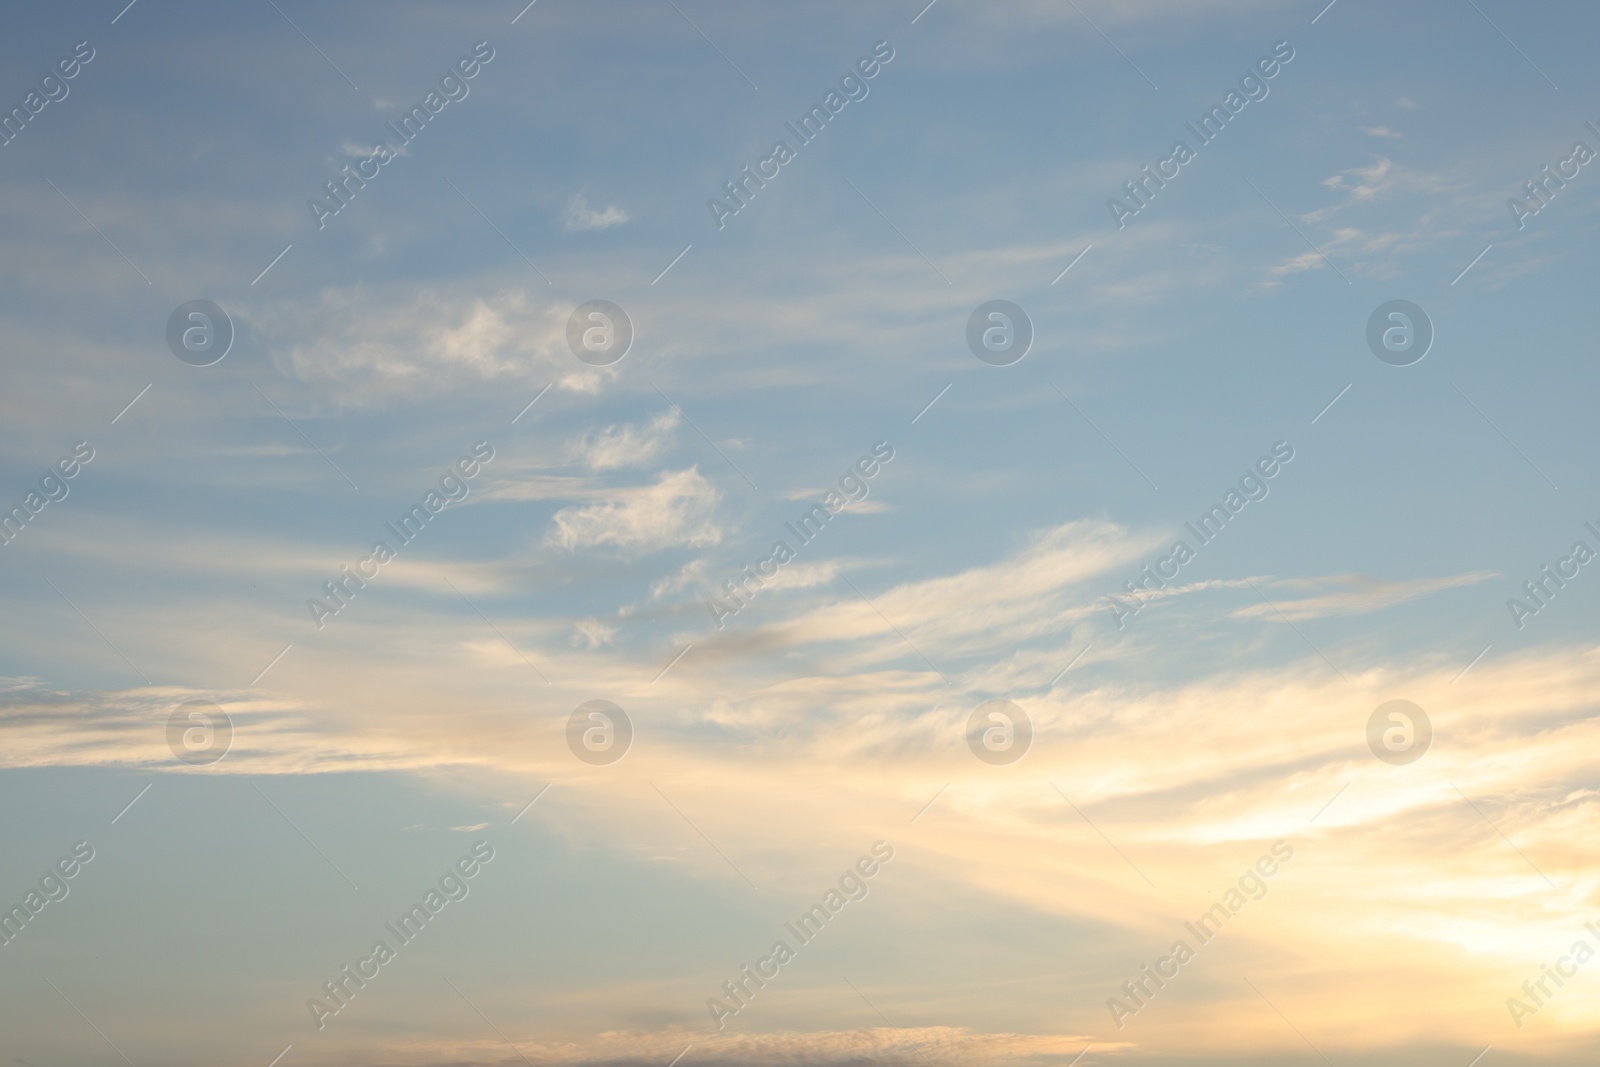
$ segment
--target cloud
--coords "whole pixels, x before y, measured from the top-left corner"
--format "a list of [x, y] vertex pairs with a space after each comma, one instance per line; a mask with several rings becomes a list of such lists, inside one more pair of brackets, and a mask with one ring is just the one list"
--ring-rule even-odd
[[[537, 1067], [630, 1067], [671, 1060], [674, 1053], [692, 1044], [696, 1061], [723, 1067], [748, 1067], [753, 1064], [801, 1064], [831, 1067], [921, 1067], [981, 1063], [1004, 1067], [1049, 1067], [1065, 1063], [1082, 1051], [1091, 1038], [1077, 1034], [983, 1033], [963, 1026], [864, 1027], [850, 1030], [779, 1030], [747, 1033], [731, 1029], [711, 1036], [676, 1028], [653, 1031], [608, 1031], [581, 1043], [554, 1041], [539, 1031], [517, 1034], [513, 1043], [523, 1058]], [[413, 1038], [384, 1052], [382, 1062], [432, 1067], [474, 1067], [505, 1062], [504, 1044], [485, 1039], [451, 1043]], [[1094, 1041], [1095, 1049], [1111, 1054], [1133, 1048], [1128, 1042], [1099, 1038]]]
[[582, 641], [587, 649], [594, 649], [604, 645], [614, 643], [617, 628], [602, 622], [597, 619], [590, 618], [577, 621], [574, 625], [576, 632], [575, 641]]
[[1309, 270], [1320, 270], [1327, 264], [1321, 253], [1313, 251], [1299, 254], [1269, 268], [1269, 273], [1275, 277], [1294, 274]]
[[[422, 768], [414, 740], [343, 733], [308, 704], [276, 694], [253, 691], [205, 691], [175, 687], [150, 687], [129, 691], [70, 692], [47, 689], [28, 679], [0, 679], [0, 733], [6, 737], [4, 765], [10, 767], [49, 766], [140, 766], [192, 773], [226, 773], [246, 764], [256, 773], [301, 774], [329, 770]], [[190, 767], [180, 764], [166, 744], [168, 718], [192, 701], [205, 700], [232, 719], [232, 744], [219, 763]]]
[[568, 442], [565, 450], [568, 458], [594, 471], [603, 471], [629, 467], [642, 467], [661, 454], [672, 441], [673, 431], [681, 421], [678, 411], [670, 408], [658, 413], [642, 424], [610, 425]]
[[[1459, 219], [1472, 213], [1484, 203], [1482, 196], [1471, 192], [1466, 184], [1442, 172], [1419, 170], [1376, 155], [1368, 165], [1347, 168], [1319, 183], [1340, 196], [1337, 200], [1299, 215], [1305, 225], [1329, 224], [1322, 237], [1314, 237], [1315, 245], [1345, 272], [1376, 278], [1391, 278], [1401, 269], [1396, 262], [1401, 255], [1413, 254], [1458, 233]], [[1275, 288], [1282, 278], [1308, 270], [1319, 270], [1328, 265], [1319, 253], [1298, 253], [1271, 267], [1265, 288]], [[1334, 216], [1346, 213], [1361, 218], [1362, 224], [1330, 225]]]
[[[347, 140], [341, 144], [341, 150], [347, 157], [362, 159], [370, 158], [374, 153], [374, 148], [372, 144], [362, 144]], [[403, 156], [408, 154], [408, 149], [406, 145], [402, 144], [398, 146], [391, 146], [391, 151], [397, 156]]]
[[456, 826], [452, 826], [447, 829], [456, 832], [472, 833], [480, 831], [491, 825], [487, 822], [480, 822], [472, 824]]
[[[940, 792], [902, 856], [899, 913], [941, 925], [956, 887], [982, 894], [988, 913], [1056, 916], [1105, 933], [1118, 957], [1104, 968], [1119, 980], [1206, 908], [1208, 890], [1282, 836], [1297, 855], [1272, 882], [1269, 900], [1226, 929], [1229, 951], [1249, 956], [1256, 981], [1291, 989], [1314, 963], [1317, 986], [1301, 993], [1298, 1020], [1343, 1049], [1360, 1040], [1422, 1037], [1441, 1017], [1475, 1035], [1529, 967], [1528, 945], [1568, 945], [1579, 918], [1593, 918], [1595, 846], [1580, 830], [1600, 813], [1590, 756], [1600, 727], [1600, 647], [1572, 647], [1486, 659], [1455, 687], [1460, 662], [1428, 658], [1338, 679], [1312, 658], [1249, 670], [1227, 663], [1208, 676], [1174, 684], [1129, 674], [1063, 692], [1016, 695], [1034, 721], [1036, 741], [1021, 774], [1001, 776], [970, 758], [961, 735], [972, 698], [941, 699], [938, 684], [901, 690], [886, 674], [796, 678], [724, 698], [708, 696], [658, 720], [652, 744], [610, 770], [606, 790], [580, 790], [548, 831], [589, 845], [692, 833], [647, 784], [660, 774], [673, 803], [690, 814], [716, 813], [704, 830], [760, 884], [793, 882], [830, 849], [789, 843], [858, 838], [863, 823], [901, 826]], [[371, 721], [338, 721], [307, 707], [283, 715], [271, 693], [216, 694], [236, 718], [235, 751], [213, 769], [175, 767], [160, 730], [169, 708], [193, 692], [57, 693], [16, 682], [0, 692], [1, 754], [7, 765], [145, 766], [183, 773], [304, 773], [308, 755], [323, 769], [375, 769], [383, 743], [373, 724], [414, 709], [389, 699]], [[453, 771], [458, 787], [505, 802], [505, 781], [566, 780], [580, 772], [553, 731], [515, 743], [487, 716], [473, 730], [419, 719], [389, 733], [406, 748], [392, 764], [436, 779]], [[1140, 1043], [1156, 1046], [1190, 1037], [1201, 1051], [1228, 1047], [1238, 1034], [1210, 1024], [1249, 995], [1200, 983], [1139, 1020]], [[1361, 727], [1375, 705], [1400, 693], [1434, 716], [1436, 747], [1403, 774], [1367, 754]], [[1013, 1055], [1043, 1053], [1062, 1037], [1014, 1035], [986, 1048], [984, 1036], [917, 1031], [916, 1040], [937, 1060], [951, 1040], [955, 1062], [1021, 1063]], [[623, 1035], [606, 1034], [567, 1048], [530, 1042], [535, 1063], [624, 1062]], [[798, 1054], [724, 1062], [832, 1062], [824, 1034], [734, 1037]], [[1374, 1017], [1360, 991], [1410, 987], [1421, 1011]], [[729, 876], [715, 852], [694, 848], [684, 874], [711, 882]], [[1102, 832], [1161, 888], [1151, 891], [1097, 835]], [[496, 1061], [487, 1046], [433, 1062]], [[709, 723], [739, 744], [707, 745], [698, 729]], [[1094, 980], [1082, 1000], [1102, 1002], [1117, 983]], [[1084, 815], [1080, 820], [1047, 783], [1054, 780]], [[815, 767], [828, 767], [828, 790], [815, 789]], [[854, 1062], [893, 1062], [892, 1047]], [[1556, 892], [1522, 859], [1524, 854], [1557, 884]], [[1149, 752], [1163, 754], [1158, 775], [1151, 772]]]
[[[892, 510], [892, 506], [880, 499], [868, 496], [858, 500], [848, 502], [842, 510], [860, 514], [882, 514]], [[806, 487], [785, 491], [781, 494], [781, 499], [805, 501], [813, 503], [820, 501], [831, 492], [837, 493], [838, 489], [832, 486], [824, 486], [812, 488]]]
[[1401, 192], [1414, 192], [1429, 195], [1447, 193], [1460, 187], [1441, 175], [1396, 164], [1387, 157], [1377, 156], [1370, 165], [1348, 168], [1320, 182], [1324, 187], [1346, 194], [1343, 200], [1329, 206], [1303, 214], [1300, 219], [1308, 224], [1319, 222], [1337, 212]]
[[[755, 639], [783, 646], [844, 642], [852, 644], [851, 661], [856, 669], [902, 655], [905, 649], [900, 631], [935, 660], [958, 653], [974, 654], [1068, 629], [1072, 622], [1106, 610], [1080, 589], [1090, 578], [1128, 567], [1164, 542], [1164, 535], [1134, 535], [1119, 525], [1097, 520], [1081, 520], [1039, 532], [1007, 559], [971, 568], [959, 574], [907, 582], [871, 596], [870, 605], [850, 590], [793, 618], [764, 627]], [[752, 635], [738, 635], [730, 640], [748, 640]]]
[[624, 210], [614, 205], [597, 212], [590, 208], [583, 192], [572, 194], [561, 217], [562, 228], [569, 231], [603, 230], [622, 225], [628, 221], [630, 217]]
[[794, 563], [779, 570], [762, 588], [767, 589], [805, 589], [829, 586], [834, 583], [841, 572], [847, 568], [846, 564], [836, 560], [814, 563]]
[[332, 387], [341, 406], [373, 407], [395, 399], [434, 396], [481, 383], [555, 378], [566, 389], [584, 389], [583, 380], [601, 378], [592, 370], [575, 371], [565, 340], [565, 321], [570, 308], [532, 297], [521, 289], [507, 289], [491, 296], [431, 287], [359, 285], [324, 289], [317, 300], [283, 301], [248, 319], [249, 328], [264, 339], [283, 373], [309, 386]]
[[605, 491], [603, 501], [592, 505], [562, 509], [555, 514], [545, 537], [546, 543], [568, 549], [612, 545], [629, 552], [643, 554], [674, 547], [700, 547], [720, 543], [723, 531], [713, 517], [722, 494], [698, 472], [697, 467], [663, 474], [654, 485]]
[[1346, 587], [1338, 591], [1288, 600], [1276, 598], [1273, 605], [1253, 604], [1237, 609], [1232, 615], [1236, 618], [1278, 619], [1280, 610], [1284, 618], [1296, 620], [1364, 614], [1431, 595], [1444, 590], [1476, 584], [1500, 576], [1494, 572], [1474, 572], [1455, 576], [1387, 582], [1360, 575], [1343, 575], [1275, 583], [1277, 587], [1312, 589]]
[[651, 588], [651, 599], [659, 599], [683, 591], [691, 586], [705, 583], [707, 570], [707, 560], [697, 559], [686, 564], [677, 571], [652, 583]]
[[1370, 166], [1349, 168], [1323, 180], [1320, 184], [1330, 189], [1349, 193], [1346, 200], [1339, 205], [1303, 215], [1302, 222], [1317, 222], [1327, 214], [1344, 206], [1372, 199], [1391, 185], [1390, 177], [1394, 166], [1389, 158], [1377, 157]]
[[[1260, 657], [1217, 657], [1194, 678], [1171, 679], [1159, 652], [1134, 670], [1093, 673], [1094, 656], [1055, 690], [1045, 684], [1059, 665], [1029, 687], [945, 686], [929, 671], [885, 671], [876, 662], [826, 673], [770, 663], [757, 686], [700, 675], [686, 701], [672, 687], [702, 653], [699, 644], [660, 685], [649, 743], [607, 771], [606, 789], [576, 789], [549, 833], [621, 846], [692, 831], [649, 785], [653, 779], [728, 854], [759, 884], [788, 884], [834, 862], [829, 850], [876, 824], [917, 837], [900, 855], [897, 911], [930, 946], [943, 941], [954, 888], [978, 894], [984, 914], [1058, 917], [1105, 934], [1117, 956], [1102, 969], [1119, 980], [1206, 908], [1206, 894], [1282, 836], [1297, 855], [1226, 937], [1264, 991], [1298, 988], [1295, 1018], [1321, 1046], [1422, 1037], [1442, 1024], [1476, 1036], [1529, 969], [1529, 945], [1569, 945], [1575, 917], [1592, 918], [1597, 864], [1590, 826], [1600, 810], [1590, 754], [1600, 734], [1600, 647], [1572, 646], [1486, 657], [1457, 683], [1463, 656], [1409, 655], [1338, 678], [1313, 655], [1265, 664]], [[344, 647], [329, 647], [320, 675], [312, 658], [284, 662], [323, 706], [258, 690], [212, 693], [153, 687], [117, 692], [58, 692], [24, 680], [0, 683], [0, 761], [15, 766], [140, 766], [171, 773], [265, 774], [398, 769], [442, 781], [490, 805], [533, 792], [505, 787], [587, 775], [561, 744], [561, 715], [527, 715], [525, 665], [463, 669], [463, 645], [440, 642], [435, 619], [419, 644], [382, 641], [371, 654], [397, 666], [375, 674], [353, 669]], [[1083, 584], [1142, 551], [1122, 527], [1092, 522], [1044, 531], [993, 563], [873, 592], [876, 604], [936, 659], [946, 634], [975, 630], [1003, 643], [1018, 630], [1013, 611], [1056, 616], [1038, 636], [1058, 641]], [[1251, 994], [1198, 981], [1138, 1020], [1141, 1044], [1236, 1050], [1237, 1033], [1221, 1025]], [[1035, 746], [1013, 774], [973, 761], [962, 736], [972, 706], [1005, 691], [1034, 719]], [[235, 718], [234, 750], [214, 768], [177, 766], [165, 744], [165, 719], [179, 703], [208, 695]], [[1436, 742], [1421, 762], [1402, 769], [1378, 763], [1367, 751], [1362, 727], [1377, 704], [1403, 694], [1434, 717]], [[568, 657], [557, 685], [584, 688], [604, 676], [634, 711], [664, 655], [639, 677], [624, 656], [607, 649], [602, 671], [585, 678], [581, 652]], [[535, 1062], [623, 1061], [610, 1036], [584, 1040], [567, 1053], [542, 1044]], [[852, 646], [867, 625], [834, 606], [810, 636], [815, 643]], [[680, 862], [686, 879], [732, 880], [719, 855], [697, 844]], [[1373, 1016], [1373, 999], [1409, 988], [1416, 1011]], [[987, 1048], [971, 1036], [966, 1062], [1011, 1063], [1009, 1047]], [[438, 715], [439, 696], [426, 685], [446, 686], [472, 723]], [[1101, 1004], [1116, 984], [1095, 970], [1082, 1001]], [[1097, 834], [1101, 831], [1161, 888], [1149, 889]], [[904, 996], [934, 997], [946, 971], [933, 972]], [[790, 1061], [753, 1057], [742, 1062], [832, 1062], [821, 1045]], [[497, 678], [517, 679], [500, 707], [487, 686]], [[931, 1058], [948, 1037], [915, 1031]], [[487, 1045], [453, 1060], [494, 1060]], [[938, 802], [909, 830], [907, 821], [939, 792]], [[1083, 813], [1082, 820], [1047, 784], [1053, 780]], [[616, 994], [611, 987], [586, 991], [593, 1003]], [[1522, 859], [1524, 854], [1556, 883], [1556, 892]], [[941, 633], [939, 611], [960, 617]], [[882, 1048], [859, 1062], [890, 1061]]]
[[1370, 136], [1391, 139], [1403, 139], [1404, 135], [1385, 126], [1381, 125], [1372, 127], [1361, 127], [1361, 132]]

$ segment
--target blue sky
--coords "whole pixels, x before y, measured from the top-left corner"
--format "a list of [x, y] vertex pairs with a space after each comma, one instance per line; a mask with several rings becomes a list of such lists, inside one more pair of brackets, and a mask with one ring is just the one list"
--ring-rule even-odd
[[[1583, 142], [1600, 151], [1590, 11], [1579, 5], [1164, 0], [753, 7], [697, 3], [208, 4], [145, 0], [8, 13], [0, 101], [14, 107], [81, 41], [94, 55], [0, 152], [1, 323], [0, 504], [16, 504], [81, 441], [94, 455], [2, 550], [0, 903], [17, 900], [80, 839], [97, 854], [0, 954], [0, 1055], [28, 1067], [50, 1063], [299, 1064], [637, 1063], [896, 1062], [1069, 1063], [1346, 1059], [1571, 1062], [1594, 1046], [1595, 973], [1584, 968], [1524, 1017], [1507, 1003], [1600, 919], [1593, 848], [1597, 580], [1586, 565], [1520, 626], [1506, 603], [1600, 524], [1591, 441], [1595, 176], [1587, 164], [1521, 225], [1506, 204]], [[306, 1002], [480, 839], [497, 858], [321, 1030]], [[1297, 855], [1171, 985], [1120, 1026], [1107, 1003], [1279, 839]], [[896, 858], [721, 1031], [705, 1005], [880, 839]], [[894, 450], [869, 487], [721, 628], [707, 606], [873, 447]], [[306, 606], [481, 441], [494, 458], [323, 627]], [[894, 58], [720, 230], [707, 204], [875, 48]], [[308, 203], [476, 47], [494, 58], [321, 229]], [[1275, 48], [1294, 58], [1122, 228], [1106, 205]], [[1294, 455], [1136, 617], [1107, 606], [1276, 445]], [[967, 349], [968, 316], [995, 298], [1022, 306], [1036, 334], [1024, 360], [997, 368]], [[220, 363], [192, 367], [166, 347], [168, 316], [192, 299], [223, 307], [236, 335]], [[1397, 368], [1367, 348], [1368, 316], [1392, 299], [1419, 304], [1436, 333], [1425, 359]], [[625, 359], [596, 368], [567, 346], [568, 315], [592, 299], [622, 306], [636, 335]], [[1425, 708], [1435, 734], [1421, 759], [1393, 767], [1367, 750], [1367, 718], [1393, 698]], [[963, 735], [971, 711], [1007, 699], [1030, 716], [1033, 747], [1013, 764], [975, 760]], [[635, 738], [619, 762], [586, 764], [566, 744], [572, 710], [597, 698], [624, 708]], [[233, 723], [227, 756], [199, 767], [174, 758], [167, 720], [186, 706], [219, 708]]]

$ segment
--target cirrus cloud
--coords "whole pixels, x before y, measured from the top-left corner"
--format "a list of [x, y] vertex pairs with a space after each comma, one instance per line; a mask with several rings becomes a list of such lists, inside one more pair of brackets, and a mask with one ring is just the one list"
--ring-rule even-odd
[[703, 547], [721, 542], [723, 530], [714, 517], [722, 493], [699, 473], [697, 467], [663, 473], [654, 485], [609, 490], [604, 498], [594, 504], [560, 509], [553, 517], [545, 538], [546, 543], [570, 550], [611, 545], [630, 553], [645, 554], [673, 547]]

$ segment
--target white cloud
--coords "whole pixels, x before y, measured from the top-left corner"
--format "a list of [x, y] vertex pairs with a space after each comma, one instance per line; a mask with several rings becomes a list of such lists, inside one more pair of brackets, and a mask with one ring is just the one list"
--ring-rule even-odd
[[1361, 132], [1370, 136], [1391, 139], [1402, 139], [1404, 135], [1383, 125], [1371, 127], [1361, 127]]
[[[859, 514], [880, 514], [892, 510], [891, 506], [882, 500], [870, 497], [865, 497], [859, 500], [849, 502], [842, 510]], [[831, 492], [839, 492], [831, 486], [818, 488], [804, 488], [788, 491], [781, 494], [783, 499], [805, 501], [809, 503], [821, 502]]]
[[673, 431], [682, 421], [676, 409], [667, 409], [653, 416], [644, 424], [610, 425], [568, 442], [565, 450], [568, 457], [594, 471], [612, 470], [627, 467], [642, 467], [655, 458], [670, 444]]
[[1320, 269], [1325, 265], [1325, 261], [1321, 253], [1313, 251], [1299, 254], [1269, 268], [1269, 273], [1274, 277], [1298, 273], [1308, 270]]
[[[514, 288], [488, 296], [430, 288], [360, 285], [325, 289], [316, 301], [283, 301], [250, 317], [250, 327], [261, 334], [273, 350], [280, 370], [308, 385], [336, 387], [341, 403], [372, 407], [398, 396], [446, 392], [479, 382], [571, 375], [574, 362], [565, 343], [565, 321], [570, 309]], [[586, 377], [599, 381], [601, 373], [585, 368]], [[563, 388], [574, 388], [574, 382], [558, 378]]]
[[1371, 199], [1384, 189], [1394, 165], [1388, 158], [1378, 157], [1370, 166], [1349, 168], [1323, 180], [1320, 184], [1332, 190], [1344, 191], [1349, 194], [1344, 203], [1302, 216], [1303, 221], [1310, 222], [1317, 221], [1326, 214], [1348, 204]]
[[597, 619], [589, 618], [576, 621], [574, 625], [576, 632], [575, 643], [582, 642], [587, 649], [594, 649], [607, 644], [613, 644], [616, 631], [616, 627], [604, 623]]
[[606, 498], [592, 505], [562, 509], [553, 517], [545, 542], [569, 549], [610, 545], [632, 552], [647, 553], [673, 547], [701, 547], [721, 542], [722, 530], [713, 517], [722, 494], [694, 468], [664, 473], [654, 485], [607, 491]]
[[1391, 159], [1375, 156], [1370, 165], [1348, 168], [1320, 182], [1326, 188], [1347, 194], [1342, 201], [1302, 215], [1302, 220], [1307, 223], [1315, 223], [1338, 211], [1357, 205], [1362, 205], [1381, 197], [1405, 191], [1435, 194], [1449, 192], [1455, 187], [1441, 175], [1395, 164]]
[[622, 225], [631, 217], [622, 209], [614, 205], [606, 207], [603, 211], [594, 211], [588, 204], [583, 192], [577, 192], [570, 198], [561, 219], [563, 227], [566, 231], [602, 230]]
[[[1299, 216], [1308, 227], [1324, 223], [1324, 236], [1311, 235], [1317, 247], [1344, 272], [1375, 278], [1391, 278], [1399, 271], [1398, 260], [1457, 233], [1458, 219], [1471, 213], [1478, 199], [1463, 183], [1442, 172], [1419, 170], [1376, 155], [1368, 165], [1347, 168], [1319, 183], [1341, 198]], [[1308, 270], [1319, 270], [1328, 265], [1319, 253], [1298, 253], [1271, 267], [1264, 288], [1276, 288], [1280, 279]], [[1332, 216], [1346, 211], [1362, 224], [1333, 225]], [[1369, 133], [1388, 127], [1374, 127]]]
[[1273, 604], [1250, 604], [1233, 612], [1235, 618], [1260, 618], [1272, 620], [1282, 617], [1293, 620], [1364, 614], [1423, 597], [1448, 589], [1480, 583], [1498, 575], [1492, 572], [1475, 572], [1462, 575], [1391, 582], [1380, 581], [1363, 575], [1343, 575], [1279, 583], [1280, 587], [1320, 590], [1332, 587], [1337, 590], [1294, 600], [1275, 599]]
[[[341, 144], [341, 151], [347, 156], [358, 159], [365, 159], [371, 157], [375, 152], [372, 144], [363, 144], [352, 141], [346, 141]], [[404, 155], [408, 154], [407, 146], [401, 145], [397, 147], [391, 146], [391, 151], [396, 155]]]
[[840, 573], [846, 566], [837, 560], [817, 563], [795, 563], [783, 568], [763, 585], [763, 589], [804, 589], [832, 585]]
[[1085, 581], [1129, 567], [1163, 541], [1156, 535], [1135, 535], [1119, 525], [1084, 519], [1039, 532], [1008, 558], [951, 575], [909, 582], [873, 595], [873, 603], [865, 604], [853, 591], [768, 628], [764, 638], [781, 644], [800, 645], [841, 641], [853, 643], [862, 663], [903, 655], [902, 638], [884, 623], [886, 617], [920, 647], [935, 648], [948, 655], [958, 650], [969, 653], [1017, 643], [1067, 629], [1088, 614], [1107, 611], [1080, 589]]
[[707, 570], [707, 560], [697, 559], [686, 564], [676, 572], [651, 583], [651, 599], [658, 599], [684, 590], [693, 585], [704, 584]]

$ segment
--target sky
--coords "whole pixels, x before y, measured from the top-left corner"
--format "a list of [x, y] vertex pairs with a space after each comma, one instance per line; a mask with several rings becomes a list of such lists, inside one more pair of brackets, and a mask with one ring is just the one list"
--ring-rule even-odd
[[1591, 6], [1480, 0], [1122, 0], [746, 5], [687, 0], [389, 2], [100, 0], [9, 9], [0, 38], [0, 812], [0, 1067], [474, 1065], [605, 1067], [1578, 1064], [1600, 1041], [1600, 782], [1590, 755], [1600, 741], [1600, 482], [1593, 442], [1600, 101]]

